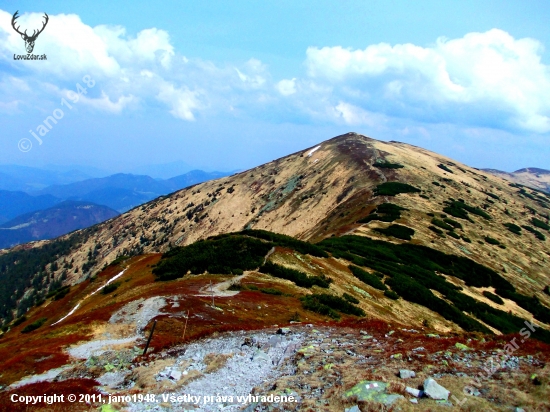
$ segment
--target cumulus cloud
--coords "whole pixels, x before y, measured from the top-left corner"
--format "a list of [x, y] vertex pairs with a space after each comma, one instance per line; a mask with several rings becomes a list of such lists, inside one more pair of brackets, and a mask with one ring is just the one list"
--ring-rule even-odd
[[369, 46], [363, 50], [353, 50], [340, 47], [308, 48], [306, 60], [308, 75], [317, 81], [332, 85], [339, 99], [345, 98], [366, 109], [375, 108], [400, 117], [424, 118], [433, 121], [493, 122], [496, 127], [513, 127], [539, 133], [548, 133], [550, 128], [550, 68], [541, 62], [542, 45], [539, 41], [527, 38], [516, 39], [502, 30], [494, 29], [483, 33], [470, 33], [459, 39], [439, 38], [432, 47], [422, 47], [411, 44], [398, 44], [393, 46], [383, 43]]
[[[231, 105], [246, 106], [248, 100], [257, 101], [257, 95], [248, 96], [266, 88], [269, 77], [267, 67], [258, 59], [251, 59], [238, 67], [218, 67], [214, 63], [177, 55], [166, 31], [156, 28], [147, 28], [134, 35], [127, 34], [125, 27], [100, 25], [93, 28], [82, 21], [79, 16], [72, 14], [50, 15], [47, 27], [37, 40], [33, 54], [47, 54], [47, 61], [13, 60], [13, 54], [25, 54], [24, 42], [11, 26], [12, 13], [0, 10], [0, 60], [13, 72], [13, 76], [0, 72], [0, 90], [13, 90], [9, 77], [18, 77], [20, 91], [26, 87], [20, 100], [45, 102], [48, 98], [55, 104], [79, 83], [84, 86], [83, 79], [86, 75], [94, 79], [95, 85], [88, 88], [87, 94], [82, 96], [79, 104], [92, 108], [116, 114], [141, 105], [156, 107], [160, 101], [175, 118], [193, 122], [198, 111], [212, 108], [206, 101], [213, 102], [223, 109]], [[18, 22], [23, 27], [40, 27], [44, 15], [37, 13], [22, 15]], [[11, 112], [18, 104], [5, 102], [0, 107], [0, 111]], [[12, 99], [17, 95], [10, 92]]]
[[372, 127], [380, 126], [386, 122], [385, 116], [367, 111], [360, 108], [344, 102], [339, 102], [336, 106], [330, 109], [329, 113], [337, 119], [341, 119], [345, 124], [352, 125], [364, 125]]
[[192, 111], [201, 107], [198, 97], [198, 93], [191, 91], [185, 87], [177, 89], [171, 84], [163, 84], [157, 98], [162, 101], [168, 104], [171, 108], [170, 113], [176, 117], [185, 120], [192, 121], [196, 119]]
[[296, 93], [296, 78], [292, 78], [294, 79], [284, 79], [280, 81], [276, 84], [276, 87], [280, 94], [284, 96], [288, 96], [293, 94]]
[[[97, 82], [81, 100], [83, 106], [115, 114], [139, 108], [162, 108], [178, 119], [192, 121], [203, 115], [213, 117], [224, 112], [230, 116], [296, 122], [345, 124], [372, 127], [391, 127], [404, 121], [417, 124], [456, 124], [463, 127], [542, 133], [550, 132], [550, 68], [541, 61], [543, 45], [534, 38], [517, 39], [504, 31], [495, 29], [482, 33], [469, 33], [457, 39], [438, 38], [431, 46], [378, 43], [359, 50], [342, 47], [311, 47], [306, 50], [305, 73], [274, 80], [267, 66], [254, 57], [240, 64], [222, 64], [184, 56], [176, 51], [167, 32], [158, 28], [146, 28], [132, 35], [122, 26], [89, 26], [74, 14], [50, 15], [48, 26], [37, 40], [34, 53], [48, 55], [47, 61], [13, 60], [13, 54], [25, 54], [23, 39], [11, 28], [12, 13], [0, 10], [0, 61], [4, 67], [0, 73], [1, 113], [16, 113], [30, 107], [42, 107], [48, 99], [52, 105], [59, 104], [60, 93], [75, 89], [86, 74]], [[23, 14], [19, 19], [22, 27], [41, 27], [42, 13]]]

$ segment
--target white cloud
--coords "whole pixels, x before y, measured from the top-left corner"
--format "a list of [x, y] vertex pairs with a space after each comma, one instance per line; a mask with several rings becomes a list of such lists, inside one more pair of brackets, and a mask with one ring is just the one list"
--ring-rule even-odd
[[[48, 98], [58, 105], [58, 96], [65, 97], [68, 90], [76, 90], [77, 82], [84, 86], [82, 78], [87, 75], [94, 79], [95, 85], [88, 88], [89, 95], [82, 96], [79, 103], [92, 108], [116, 114], [139, 104], [151, 104], [154, 100], [163, 102], [173, 116], [185, 120], [193, 120], [195, 111], [207, 106], [198, 103], [198, 90], [204, 93], [201, 86], [208, 78], [196, 64], [194, 73], [187, 67], [189, 60], [182, 56], [174, 60], [175, 52], [167, 32], [156, 28], [145, 29], [132, 36], [128, 35], [124, 27], [103, 25], [91, 27], [82, 22], [78, 15], [70, 14], [50, 15], [48, 25], [36, 41], [34, 54], [47, 54], [47, 61], [14, 61], [13, 54], [25, 54], [24, 42], [11, 26], [11, 13], [0, 10], [0, 59], [14, 70], [21, 84], [25, 84], [25, 79], [34, 85], [26, 90], [21, 100], [43, 102]], [[33, 27], [41, 24], [43, 14], [34, 13], [22, 15], [18, 22], [23, 27]], [[263, 65], [258, 61], [250, 61], [242, 68], [248, 73]], [[246, 81], [254, 87], [259, 87], [263, 81], [259, 76], [252, 76]], [[214, 67], [208, 74], [225, 75]], [[3, 104], [0, 109], [6, 111], [15, 106]], [[3, 75], [3, 83], [9, 83]]]
[[494, 29], [483, 33], [470, 33], [461, 38], [450, 40], [440, 37], [432, 47], [422, 47], [411, 44], [398, 44], [393, 46], [383, 43], [368, 46], [365, 50], [345, 49], [341, 47], [307, 48], [306, 66], [310, 77], [333, 86], [339, 99], [350, 97], [365, 108], [382, 106], [397, 115], [415, 117], [425, 115], [442, 121], [455, 119], [455, 110], [466, 111], [466, 122], [476, 122], [476, 117], [505, 119], [504, 123], [495, 126], [518, 128], [539, 133], [550, 132], [550, 68], [541, 62], [542, 44], [533, 38], [516, 39], [502, 30]]
[[117, 101], [112, 101], [106, 93], [102, 92], [101, 98], [88, 98], [84, 96], [80, 96], [80, 101], [84, 104], [99, 110], [117, 114], [121, 112], [124, 108], [133, 103], [137, 101], [136, 97], [132, 95], [124, 96], [120, 96]]
[[295, 93], [296, 93], [296, 78], [292, 78], [294, 79], [284, 79], [280, 81], [276, 84], [276, 87], [280, 94], [284, 96], [289, 96]]
[[174, 116], [181, 119], [191, 121], [196, 120], [192, 111], [201, 107], [198, 97], [198, 93], [191, 91], [185, 87], [178, 89], [171, 84], [163, 84], [157, 98], [161, 101], [165, 103], [171, 108], [170, 113]]
[[372, 127], [378, 126], [386, 122], [385, 116], [367, 111], [360, 108], [344, 102], [341, 102], [330, 110], [328, 111], [337, 119], [341, 119], [345, 124], [352, 125], [364, 125]]
[[[309, 47], [306, 53], [306, 75], [273, 80], [266, 64], [253, 58], [238, 65], [219, 65], [211, 61], [185, 57], [176, 51], [167, 32], [158, 28], [147, 28], [131, 35], [124, 27], [102, 25], [91, 27], [74, 14], [51, 15], [48, 25], [36, 42], [35, 54], [47, 53], [48, 61], [13, 61], [13, 54], [25, 54], [23, 39], [11, 28], [11, 13], [0, 10], [0, 61], [5, 69], [0, 75], [1, 111], [8, 113], [27, 107], [41, 108], [47, 102], [58, 106], [60, 90], [73, 90], [86, 74], [97, 82], [82, 101], [84, 106], [115, 114], [139, 108], [164, 109], [180, 120], [193, 121], [199, 114], [213, 116], [225, 112], [237, 117], [304, 123], [308, 122], [387, 127], [401, 120], [426, 124], [457, 124], [462, 126], [543, 133], [550, 131], [550, 67], [541, 62], [542, 44], [533, 38], [516, 39], [504, 31], [495, 29], [482, 33], [469, 33], [458, 39], [438, 38], [433, 45], [425, 47], [412, 44], [373, 44], [361, 50], [340, 47]], [[20, 16], [22, 27], [40, 27], [42, 14], [34, 13]]]

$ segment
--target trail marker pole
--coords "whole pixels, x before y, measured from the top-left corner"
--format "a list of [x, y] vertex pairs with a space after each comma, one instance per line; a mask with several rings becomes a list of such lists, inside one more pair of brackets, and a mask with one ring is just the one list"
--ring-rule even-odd
[[215, 307], [214, 300], [214, 296], [212, 284], [212, 281], [210, 281], [210, 286], [212, 298], [212, 305], [213, 309]]
[[147, 341], [146, 346], [143, 353], [143, 355], [144, 357], [148, 349], [151, 339], [153, 335], [154, 331], [157, 321], [155, 320], [152, 327], [149, 337]]
[[188, 311], [185, 324], [184, 329], [182, 340], [184, 340], [186, 331], [187, 324], [189, 317], [189, 309]]

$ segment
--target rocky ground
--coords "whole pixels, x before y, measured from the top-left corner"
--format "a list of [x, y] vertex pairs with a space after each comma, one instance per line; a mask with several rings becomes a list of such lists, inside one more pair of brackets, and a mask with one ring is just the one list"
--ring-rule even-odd
[[[257, 331], [218, 334], [187, 344], [152, 353], [144, 357], [136, 347], [92, 353], [55, 377], [53, 381], [74, 378], [96, 379], [103, 395], [155, 394], [155, 402], [117, 402], [111, 405], [89, 405], [103, 411], [337, 411], [447, 411], [455, 408], [468, 411], [549, 411], [550, 407], [548, 352], [537, 351], [537, 341], [531, 340], [518, 348], [512, 356], [504, 356], [508, 338], [497, 337], [493, 340], [433, 335], [420, 331], [395, 328], [371, 322], [360, 327], [343, 327], [294, 324], [287, 328], [275, 328]], [[261, 396], [285, 396], [293, 402], [262, 402]], [[188, 397], [176, 402], [176, 396]], [[524, 355], [525, 350], [536, 355]], [[257, 400], [247, 395], [260, 396]]]

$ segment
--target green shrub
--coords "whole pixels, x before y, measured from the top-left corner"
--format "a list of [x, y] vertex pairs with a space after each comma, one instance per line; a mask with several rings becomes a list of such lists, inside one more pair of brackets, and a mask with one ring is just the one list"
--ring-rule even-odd
[[511, 232], [517, 235], [521, 235], [521, 227], [512, 223], [504, 223], [504, 226]]
[[12, 326], [14, 327], [19, 325], [26, 321], [27, 319], [25, 315], [22, 316], [18, 318], [14, 321]]
[[109, 264], [108, 266], [113, 266], [118, 265], [131, 258], [129, 257], [131, 256], [124, 255], [120, 255], [122, 256], [117, 257], [114, 261]]
[[465, 236], [461, 236], [462, 240], [463, 240], [468, 243], [471, 243], [472, 242], [469, 238]]
[[543, 290], [543, 292], [550, 296], [550, 287], [548, 284]]
[[334, 319], [340, 319], [340, 314], [329, 306], [320, 302], [319, 300], [314, 298], [310, 295], [300, 298], [303, 308], [323, 315], [328, 316]]
[[286, 235], [271, 232], [263, 230], [250, 229], [239, 232], [244, 235], [266, 240], [271, 242], [277, 246], [287, 247], [293, 249], [298, 252], [303, 254], [307, 254], [318, 257], [328, 257], [328, 254], [323, 250], [317, 246], [308, 242], [302, 241]]
[[379, 168], [396, 169], [403, 168], [404, 166], [400, 164], [396, 163], [392, 163], [384, 160], [385, 161], [379, 162], [372, 163], [374, 164], [372, 165]]
[[493, 238], [489, 236], [485, 236], [484, 241], [492, 245], [500, 245], [500, 242], [496, 239]]
[[48, 318], [42, 318], [26, 326], [22, 329], [21, 333], [28, 333], [33, 331], [37, 329], [43, 325], [47, 319]]
[[120, 287], [121, 282], [113, 282], [109, 284], [102, 288], [101, 293], [105, 295], [106, 295], [113, 292], [118, 289], [119, 285]]
[[269, 261], [259, 268], [260, 272], [269, 274], [276, 277], [292, 281], [298, 286], [308, 288], [310, 288], [315, 285], [325, 288], [328, 288], [332, 280], [329, 278], [318, 276], [309, 276], [305, 273], [297, 270], [287, 268]]
[[504, 302], [499, 296], [492, 293], [488, 291], [483, 291], [482, 294], [487, 298], [496, 303], [500, 305], [504, 304]]
[[283, 295], [283, 292], [277, 289], [273, 288], [260, 288], [259, 291], [265, 294], [276, 295]]
[[544, 235], [542, 233], [531, 227], [526, 225], [522, 225], [523, 228], [528, 231], [534, 234], [536, 238], [543, 241], [546, 239]]
[[53, 298], [54, 301], [60, 300], [64, 298], [69, 292], [71, 287], [67, 286], [62, 288], [58, 291], [57, 291]]
[[446, 223], [445, 222], [434, 217], [431, 221], [432, 224], [443, 229], [451, 231], [455, 228], [454, 227]]
[[485, 192], [486, 195], [494, 199], [499, 200], [500, 200], [500, 197], [494, 194], [489, 192]]
[[358, 221], [358, 223], [367, 223], [373, 220], [383, 221], [388, 222], [392, 222], [397, 219], [401, 218], [401, 211], [409, 210], [407, 209], [391, 203], [384, 203], [377, 206], [370, 215]]
[[[53, 288], [47, 293], [46, 298], [49, 298], [57, 294], [62, 293], [66, 290], [70, 289], [69, 288], [69, 286], [65, 286], [63, 287]], [[57, 284], [60, 285], [60, 283]], [[53, 286], [53, 281], [52, 284]]]
[[450, 173], [454, 173], [453, 171], [446, 166], [442, 164], [438, 164], [437, 167], [439, 167], [441, 169]]
[[528, 311], [538, 320], [545, 323], [550, 323], [550, 309], [543, 305], [540, 301], [536, 296], [529, 297], [510, 290], [504, 290], [496, 289], [496, 291], [501, 297], [512, 300], [518, 304], [519, 306]]
[[380, 290], [385, 290], [388, 288], [382, 282], [379, 277], [368, 272], [358, 267], [353, 265], [349, 265], [348, 267], [354, 276], [366, 284]]
[[374, 190], [374, 194], [378, 196], [394, 196], [401, 193], [417, 193], [422, 191], [415, 187], [405, 183], [397, 182], [385, 182], [378, 185]]
[[239, 283], [235, 282], [236, 283], [231, 283], [229, 287], [228, 286], [228, 290], [233, 291], [239, 291], [243, 290], [243, 286]]
[[[504, 333], [515, 333], [524, 327], [525, 319], [492, 307], [460, 292], [461, 288], [450, 283], [440, 276], [436, 272], [462, 279], [468, 286], [479, 287], [493, 286], [500, 297], [513, 300], [520, 306], [532, 313], [535, 318], [545, 323], [550, 323], [550, 309], [541, 304], [539, 300], [519, 294], [510, 283], [495, 271], [468, 258], [449, 254], [424, 246], [407, 243], [398, 244], [351, 235], [329, 238], [318, 244], [337, 258], [343, 258], [357, 265], [371, 268], [388, 276], [386, 283], [399, 295], [404, 299], [424, 306], [438, 313], [467, 330], [474, 330], [486, 333], [491, 333], [489, 329], [465, 313], [471, 314], [481, 321]], [[540, 328], [536, 338], [544, 342], [550, 343], [550, 331]], [[439, 298], [423, 285], [429, 285], [430, 289], [436, 290], [444, 296], [445, 300]]]
[[475, 320], [465, 315], [459, 309], [436, 296], [425, 286], [408, 276], [397, 274], [387, 280], [387, 284], [399, 295], [408, 301], [422, 305], [441, 315], [446, 319], [450, 320], [456, 323], [464, 329], [468, 331], [478, 330], [490, 334], [490, 330]]
[[468, 212], [482, 217], [487, 220], [491, 220], [491, 216], [481, 209], [480, 208], [471, 206], [461, 201], [450, 200], [450, 201], [445, 202], [449, 205], [443, 209], [444, 212], [456, 217], [471, 221], [468, 215]]
[[448, 235], [456, 239], [460, 239], [461, 237], [457, 233], [453, 231], [451, 231], [447, 232]]
[[463, 229], [462, 224], [452, 219], [448, 218], [444, 218], [443, 221], [448, 224], [452, 226], [456, 229], [461, 229], [461, 230]]
[[359, 300], [352, 296], [346, 293], [343, 293], [342, 297], [349, 302], [353, 304], [359, 304]]
[[428, 228], [437, 234], [441, 236], [444, 236], [444, 232], [438, 228], [433, 226], [429, 226]]
[[[307, 309], [333, 317], [333, 312], [337, 311], [343, 313], [360, 317], [365, 316], [365, 312], [360, 308], [337, 296], [326, 294], [315, 294], [311, 295], [307, 295], [301, 298], [300, 299], [305, 309]], [[326, 308], [330, 309], [329, 312]]]
[[399, 295], [393, 291], [389, 290], [385, 290], [383, 295], [393, 300], [395, 300], [399, 299]]
[[394, 237], [405, 240], [411, 240], [415, 232], [414, 230], [408, 227], [396, 224], [393, 224], [386, 228], [379, 228], [373, 229], [376, 231], [385, 235]]
[[550, 231], [550, 225], [547, 224], [541, 220], [538, 219], [533, 217], [531, 220], [532, 224], [536, 227]]
[[433, 181], [432, 184], [436, 186], [441, 186], [439, 182], [435, 181]]
[[232, 274], [236, 269], [247, 270], [253, 270], [261, 265], [267, 252], [273, 247], [272, 243], [241, 235], [230, 234], [212, 239], [200, 241], [184, 247], [176, 247], [165, 253], [153, 271], [158, 280], [170, 280], [182, 277], [188, 273], [199, 274], [205, 272], [220, 274]]

